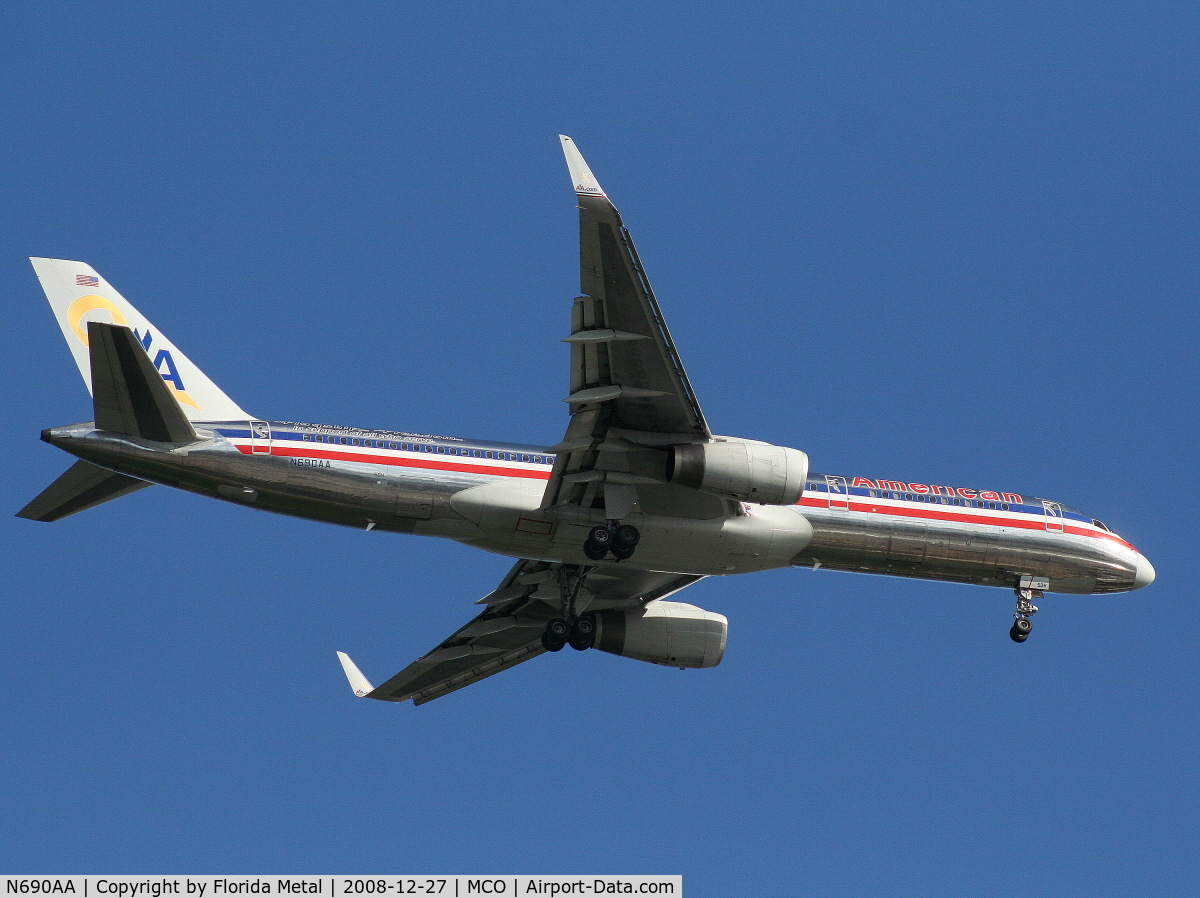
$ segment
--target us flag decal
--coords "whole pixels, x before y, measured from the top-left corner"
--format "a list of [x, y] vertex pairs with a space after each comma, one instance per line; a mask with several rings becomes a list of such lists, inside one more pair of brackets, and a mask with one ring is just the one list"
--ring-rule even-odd
[[77, 275], [76, 280], [77, 286], [98, 287], [98, 276], [81, 275]]

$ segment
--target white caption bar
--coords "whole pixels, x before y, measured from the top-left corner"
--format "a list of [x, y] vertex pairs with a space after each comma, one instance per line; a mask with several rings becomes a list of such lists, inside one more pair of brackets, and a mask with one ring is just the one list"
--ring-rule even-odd
[[415, 895], [460, 898], [471, 896], [503, 896], [507, 898], [595, 895], [653, 895], [678, 897], [682, 895], [682, 877], [678, 875], [551, 875], [545, 876], [511, 875], [470, 876], [462, 875], [331, 875], [311, 876], [275, 875], [207, 876], [203, 875], [131, 876], [80, 875], [4, 876], [0, 876], [0, 896], [68, 896], [72, 898], [166, 898], [170, 896], [190, 896], [194, 898], [224, 898], [266, 895], [313, 895], [325, 898], [365, 898]]

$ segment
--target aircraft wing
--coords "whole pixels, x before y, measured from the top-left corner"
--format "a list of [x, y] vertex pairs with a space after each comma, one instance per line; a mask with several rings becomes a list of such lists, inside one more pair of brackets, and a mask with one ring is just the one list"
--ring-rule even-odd
[[[559, 613], [561, 564], [520, 560], [495, 590], [478, 602], [488, 607], [462, 628], [380, 686], [374, 688], [345, 653], [338, 653], [353, 692], [361, 697], [400, 702], [411, 699], [418, 706], [544, 653], [540, 638], [547, 622]], [[648, 572], [612, 564], [592, 567], [576, 601], [578, 610], [600, 611], [630, 607], [663, 598], [702, 578], [698, 576]]]
[[570, 384], [569, 402], [571, 417], [565, 438], [553, 448], [558, 457], [541, 507], [578, 505], [591, 509], [602, 498], [611, 519], [623, 517], [636, 503], [642, 512], [704, 518], [729, 513], [726, 501], [663, 484], [664, 448], [671, 445], [711, 441], [712, 436], [629, 235], [617, 211], [599, 185], [570, 137], [560, 136], [580, 209], [581, 292], [572, 309]]

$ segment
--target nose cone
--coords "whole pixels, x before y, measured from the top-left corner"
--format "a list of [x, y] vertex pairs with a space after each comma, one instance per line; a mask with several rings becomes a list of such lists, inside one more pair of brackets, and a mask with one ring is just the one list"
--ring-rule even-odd
[[1148, 560], [1144, 556], [1139, 553], [1137, 558], [1136, 569], [1133, 588], [1138, 589], [1148, 585], [1154, 581], [1156, 576], [1154, 568]]

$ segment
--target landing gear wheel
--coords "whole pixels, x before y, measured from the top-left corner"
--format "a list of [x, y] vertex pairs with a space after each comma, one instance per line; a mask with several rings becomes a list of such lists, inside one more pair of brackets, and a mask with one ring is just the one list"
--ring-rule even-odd
[[594, 642], [596, 627], [595, 620], [588, 614], [575, 621], [571, 629], [571, 634], [568, 642], [574, 650], [582, 651], [591, 648]]
[[548, 622], [545, 630], [542, 635], [541, 640], [543, 646], [547, 651], [554, 652], [560, 651], [566, 644], [571, 634], [571, 627], [566, 620], [558, 617]]
[[604, 559], [608, 553], [608, 547], [596, 545], [590, 539], [583, 545], [583, 553], [591, 560], [596, 561], [600, 561]]
[[1025, 641], [1031, 633], [1032, 627], [1032, 621], [1027, 618], [1022, 617], [1016, 619], [1010, 631], [1010, 637], [1014, 642], [1021, 643]]
[[628, 559], [634, 554], [635, 548], [634, 546], [626, 546], [616, 545], [611, 550], [612, 554], [617, 561]]
[[612, 530], [604, 526], [598, 526], [592, 528], [589, 532], [588, 541], [598, 547], [603, 547], [607, 549], [614, 541], [614, 534]]
[[631, 549], [637, 545], [640, 540], [640, 534], [636, 527], [626, 524], [617, 526], [615, 530], [614, 539], [617, 546], [627, 547]]

